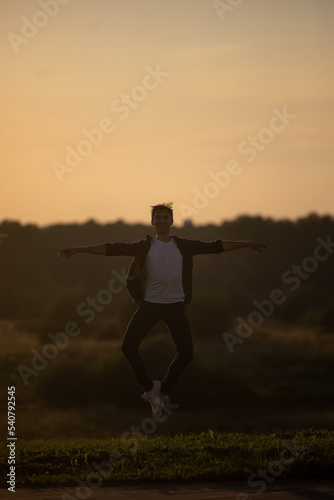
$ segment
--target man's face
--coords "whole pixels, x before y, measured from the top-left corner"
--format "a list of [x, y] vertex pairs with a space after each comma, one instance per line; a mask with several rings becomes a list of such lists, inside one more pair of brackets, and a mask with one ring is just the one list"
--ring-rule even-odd
[[169, 212], [166, 210], [157, 210], [154, 215], [154, 217], [152, 223], [158, 233], [164, 233], [169, 231], [171, 224], [172, 226], [172, 221]]

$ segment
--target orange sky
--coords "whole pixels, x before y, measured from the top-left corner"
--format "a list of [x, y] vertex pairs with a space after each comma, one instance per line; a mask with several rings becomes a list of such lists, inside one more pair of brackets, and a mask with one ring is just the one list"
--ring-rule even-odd
[[211, 0], [121, 0], [7, 0], [1, 4], [2, 122], [0, 220], [11, 219], [43, 225], [58, 222], [85, 221], [91, 217], [102, 223], [122, 219], [129, 222], [148, 222], [150, 204], [174, 201], [175, 223], [180, 225], [190, 217], [195, 224], [220, 221], [242, 214], [295, 218], [313, 212], [333, 214], [333, 39], [334, 2], [330, 0], [249, 0], [216, 2]]

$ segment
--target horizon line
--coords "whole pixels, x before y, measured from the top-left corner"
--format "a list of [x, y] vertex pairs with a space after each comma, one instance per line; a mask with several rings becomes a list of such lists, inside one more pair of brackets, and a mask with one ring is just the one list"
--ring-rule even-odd
[[[210, 226], [208, 225], [220, 226], [228, 222], [232, 222], [242, 218], [255, 219], [271, 220], [275, 222], [283, 221], [296, 222], [313, 217], [320, 218], [327, 218], [334, 219], [334, 213], [332, 214], [327, 212], [322, 214], [314, 211], [311, 211], [306, 214], [289, 218], [290, 217], [275, 217], [270, 215], [241, 213], [232, 218], [221, 219], [220, 221], [209, 221], [202, 223], [197, 223], [192, 218], [184, 219], [182, 224], [173, 223], [173, 227], [179, 228], [183, 228], [187, 226], [197, 227]], [[22, 226], [34, 226], [40, 228], [45, 228], [60, 225], [84, 225], [90, 223], [102, 226], [110, 225], [120, 223], [130, 226], [140, 225], [147, 226], [151, 226], [149, 219], [146, 222], [142, 221], [130, 221], [120, 218], [104, 222], [92, 217], [86, 219], [81, 221], [76, 220], [72, 221], [61, 221], [45, 223], [41, 223], [29, 221], [23, 222], [22, 220], [5, 218], [0, 221], [0, 226], [7, 223], [14, 224], [18, 224]]]

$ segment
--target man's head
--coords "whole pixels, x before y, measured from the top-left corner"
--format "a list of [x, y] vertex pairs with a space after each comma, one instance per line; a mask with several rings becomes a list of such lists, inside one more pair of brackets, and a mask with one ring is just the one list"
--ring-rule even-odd
[[162, 204], [151, 206], [151, 224], [154, 225], [159, 222], [167, 221], [171, 226], [173, 223], [173, 211], [172, 207], [173, 203], [171, 201], [170, 203]]

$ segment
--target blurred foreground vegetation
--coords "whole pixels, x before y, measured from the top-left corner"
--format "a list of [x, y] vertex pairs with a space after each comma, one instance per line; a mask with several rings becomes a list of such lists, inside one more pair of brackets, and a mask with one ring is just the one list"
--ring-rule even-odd
[[[36, 484], [70, 484], [89, 495], [94, 489], [102, 484], [119, 482], [162, 481], [214, 481], [235, 480], [245, 482], [239, 486], [242, 490], [249, 489], [261, 493], [275, 481], [291, 479], [324, 479], [331, 478], [334, 464], [334, 432], [309, 429], [292, 431], [276, 431], [270, 434], [222, 433], [212, 430], [197, 434], [152, 437], [148, 439], [124, 440], [119, 439], [109, 440], [86, 439], [22, 440], [17, 444], [17, 456], [19, 467], [16, 480], [18, 486]], [[7, 451], [4, 444], [0, 446], [0, 463], [4, 463]], [[0, 465], [2, 486], [5, 482], [6, 467]]]

